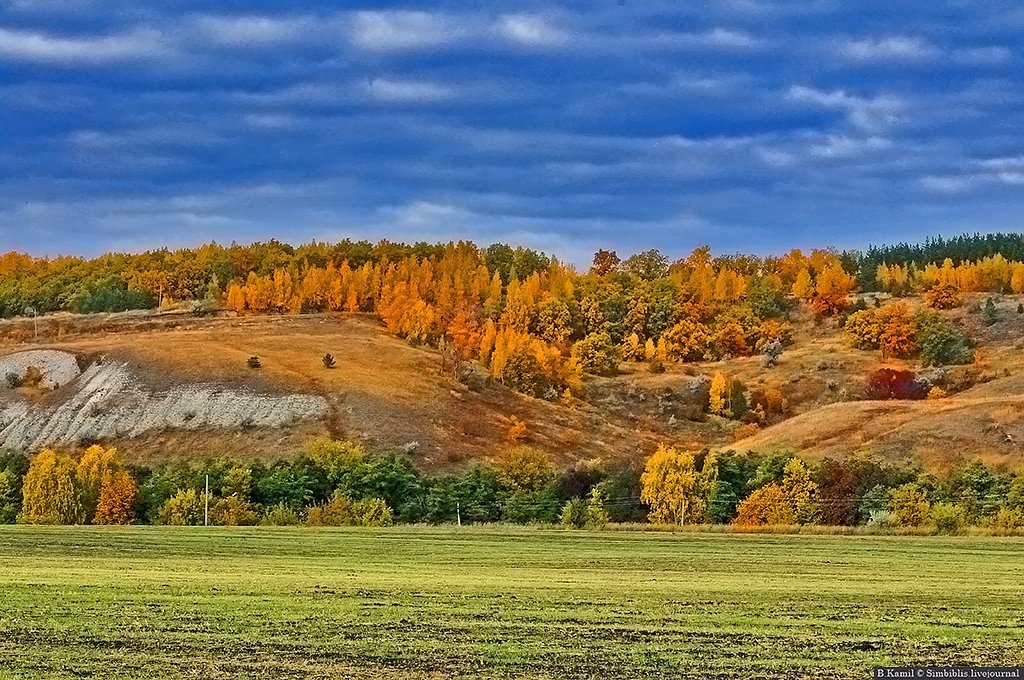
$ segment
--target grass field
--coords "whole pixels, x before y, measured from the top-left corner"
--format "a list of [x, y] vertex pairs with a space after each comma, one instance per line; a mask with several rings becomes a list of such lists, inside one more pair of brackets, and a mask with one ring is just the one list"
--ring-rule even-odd
[[957, 538], [619, 534], [503, 529], [434, 529], [348, 530], [1, 527], [0, 532], [0, 678], [77, 677], [254, 677], [281, 678], [509, 676], [542, 678], [643, 677], [814, 677], [865, 678], [872, 665], [1024, 664], [1024, 543], [1019, 539], [970, 537]]

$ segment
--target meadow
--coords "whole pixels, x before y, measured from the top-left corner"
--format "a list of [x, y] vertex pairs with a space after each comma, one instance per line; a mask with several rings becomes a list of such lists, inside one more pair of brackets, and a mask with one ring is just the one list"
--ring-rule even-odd
[[269, 528], [51, 527], [4, 526], [0, 530], [0, 678], [73, 677], [118, 678], [492, 677], [573, 678], [699, 677], [865, 677], [874, 664], [997, 665], [1024, 663], [1024, 544], [1019, 539], [986, 537], [735, 535], [582, 532], [520, 528], [273, 529]]

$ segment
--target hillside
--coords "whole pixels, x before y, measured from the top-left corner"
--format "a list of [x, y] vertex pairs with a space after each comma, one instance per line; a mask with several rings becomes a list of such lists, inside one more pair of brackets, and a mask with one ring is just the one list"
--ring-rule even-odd
[[[33, 327], [31, 320], [0, 321], [0, 373], [31, 365], [44, 368], [43, 384], [0, 391], [0, 445], [31, 450], [48, 444], [71, 447], [96, 441], [115, 442], [129, 459], [145, 461], [222, 455], [268, 458], [296, 455], [313, 436], [349, 438], [375, 449], [404, 449], [426, 469], [444, 469], [476, 459], [491, 459], [511, 444], [507, 435], [513, 416], [528, 423], [527, 442], [545, 451], [560, 465], [588, 458], [635, 459], [645, 456], [661, 441], [692, 447], [766, 451], [786, 446], [817, 457], [869, 452], [888, 459], [913, 457], [938, 468], [972, 456], [1019, 468], [1024, 440], [1024, 380], [1017, 338], [1024, 337], [1024, 319], [1012, 312], [1018, 301], [1007, 296], [1000, 322], [985, 328], [964, 308], [952, 312], [979, 342], [976, 365], [944, 371], [944, 380], [957, 384], [981, 383], [938, 401], [862, 401], [865, 377], [882, 363], [877, 352], [852, 350], [833, 321], [815, 325], [807, 313], [793, 316], [794, 340], [776, 367], [763, 369], [758, 356], [670, 366], [664, 374], [652, 374], [644, 364], [624, 363], [615, 377], [587, 379], [578, 398], [553, 402], [523, 396], [492, 381], [473, 391], [442, 370], [439, 351], [413, 346], [386, 332], [375, 317], [362, 314], [236, 317], [146, 313], [49, 316]], [[789, 407], [764, 427], [703, 415], [708, 379], [718, 371], [741, 380], [751, 389], [775, 388], [785, 395]], [[336, 368], [325, 369], [321, 357], [329, 351], [337, 360]], [[259, 355], [262, 367], [249, 369], [246, 360]], [[885, 365], [915, 366], [898, 360]]]

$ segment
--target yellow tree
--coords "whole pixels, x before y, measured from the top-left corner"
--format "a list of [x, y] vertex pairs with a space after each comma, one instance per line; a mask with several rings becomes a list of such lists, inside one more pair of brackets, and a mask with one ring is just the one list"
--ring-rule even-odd
[[76, 475], [84, 521], [91, 522], [95, 514], [102, 487], [107, 476], [124, 468], [115, 448], [106, 449], [98, 445], [93, 445], [84, 452], [77, 466]]
[[810, 272], [807, 268], [802, 268], [797, 276], [792, 288], [792, 292], [795, 297], [806, 299], [812, 297], [814, 290]]
[[703, 522], [706, 514], [708, 490], [717, 477], [717, 465], [712, 455], [706, 456], [702, 471], [697, 471], [693, 454], [662, 445], [648, 460], [641, 478], [641, 500], [650, 507], [649, 520], [656, 523], [672, 523], [681, 525], [690, 522]]
[[82, 508], [76, 483], [76, 465], [70, 457], [58, 454], [48, 448], [34, 457], [23, 481], [23, 497], [22, 510], [18, 520], [26, 523], [39, 524], [74, 524], [82, 521]]
[[544, 453], [527, 446], [518, 446], [507, 452], [497, 463], [497, 469], [499, 477], [505, 486], [514, 491], [533, 492], [541, 490], [552, 480], [554, 474], [550, 461]]
[[730, 415], [729, 403], [729, 387], [728, 380], [721, 372], [717, 372], [712, 380], [709, 393], [709, 412], [714, 415], [726, 416]]
[[227, 309], [238, 312], [244, 311], [245, 307], [245, 296], [242, 287], [236, 284], [233, 284], [229, 287], [226, 302]]

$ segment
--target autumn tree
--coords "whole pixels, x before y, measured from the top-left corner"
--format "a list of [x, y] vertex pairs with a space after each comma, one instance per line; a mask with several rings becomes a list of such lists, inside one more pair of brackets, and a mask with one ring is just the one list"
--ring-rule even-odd
[[818, 500], [818, 486], [811, 478], [807, 466], [798, 459], [792, 458], [786, 463], [781, 482], [774, 482], [761, 487], [752, 492], [737, 508], [737, 515], [733, 523], [740, 526], [807, 524], [819, 521], [821, 516]]
[[818, 272], [815, 288], [815, 296], [812, 302], [814, 309], [821, 314], [828, 316], [838, 313], [843, 307], [847, 298], [854, 289], [856, 284], [855, 278], [843, 270], [842, 266], [839, 262], [835, 262]]
[[931, 505], [927, 497], [927, 491], [916, 483], [908, 483], [892, 490], [890, 497], [890, 505], [894, 520], [898, 525], [906, 527], [918, 527], [924, 525], [930, 516]]
[[23, 481], [23, 501], [19, 521], [32, 524], [74, 524], [82, 522], [83, 514], [76, 477], [76, 464], [70, 457], [57, 453], [50, 449], [45, 449], [34, 457]]
[[728, 379], [720, 372], [717, 372], [713, 378], [710, 386], [708, 412], [714, 415], [726, 417], [731, 416], [730, 393], [730, 387]]
[[111, 525], [125, 525], [131, 523], [135, 515], [135, 504], [138, 493], [137, 483], [130, 473], [121, 469], [114, 469], [106, 472], [101, 486], [93, 523]]
[[717, 478], [717, 468], [714, 457], [709, 454], [705, 455], [703, 465], [700, 471], [696, 469], [694, 455], [662, 445], [648, 460], [641, 478], [641, 500], [650, 507], [649, 518], [651, 522], [676, 524], [697, 523], [705, 521], [707, 509], [707, 500], [710, 487]]
[[115, 448], [105, 448], [99, 445], [92, 445], [84, 452], [77, 466], [76, 477], [79, 490], [84, 522], [88, 523], [93, 521], [103, 486], [110, 476], [124, 468]]
[[599, 276], [604, 276], [616, 270], [621, 262], [615, 251], [611, 251], [600, 249], [594, 254], [591, 271]]

